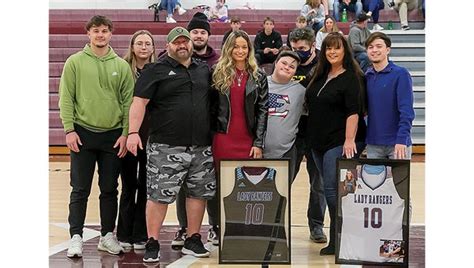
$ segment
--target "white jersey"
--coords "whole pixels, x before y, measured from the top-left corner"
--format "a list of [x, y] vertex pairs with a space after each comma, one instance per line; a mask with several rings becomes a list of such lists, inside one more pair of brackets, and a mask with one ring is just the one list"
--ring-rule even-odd
[[404, 206], [405, 202], [398, 194], [392, 177], [388, 177], [387, 167], [383, 166], [382, 172], [378, 174], [370, 174], [363, 168], [369, 165], [363, 165], [356, 186], [355, 192], [342, 197], [342, 219], [341, 242], [339, 254], [339, 259], [381, 262], [389, 260], [379, 255], [381, 243], [381, 240], [403, 240], [402, 230]]

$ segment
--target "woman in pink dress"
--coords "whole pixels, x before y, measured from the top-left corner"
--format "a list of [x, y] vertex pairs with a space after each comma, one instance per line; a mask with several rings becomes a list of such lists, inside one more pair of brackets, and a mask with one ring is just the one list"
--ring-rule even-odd
[[214, 89], [213, 110], [213, 116], [216, 120], [215, 127], [216, 133], [212, 144], [213, 155], [217, 171], [221, 159], [228, 158], [239, 159], [252, 158], [261, 158], [266, 130], [267, 116], [268, 85], [266, 75], [263, 71], [259, 70], [255, 58], [254, 49], [247, 33], [240, 30], [230, 34], [223, 47], [222, 52], [217, 64], [213, 67], [212, 84]]

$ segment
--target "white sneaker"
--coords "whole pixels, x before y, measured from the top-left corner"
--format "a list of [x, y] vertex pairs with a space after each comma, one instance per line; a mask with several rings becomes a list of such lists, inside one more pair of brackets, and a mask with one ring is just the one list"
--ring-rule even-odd
[[179, 6], [178, 10], [178, 14], [181, 15], [185, 14], [187, 11], [187, 10], [183, 8], [180, 6]]
[[70, 241], [70, 245], [67, 251], [67, 257], [73, 258], [74, 257], [82, 257], [83, 246], [83, 242], [82, 237], [78, 234], [74, 234]]
[[105, 236], [101, 236], [99, 242], [98, 246], [98, 250], [105, 251], [111, 254], [117, 255], [124, 251], [123, 247], [120, 245], [117, 239], [113, 234], [112, 232], [108, 232]]
[[381, 25], [377, 24], [374, 24], [373, 29], [375, 31], [380, 31], [384, 29]]
[[145, 249], [146, 243], [147, 242], [142, 241], [144, 242], [135, 242], [133, 245], [134, 249], [137, 250], [141, 250]]
[[177, 23], [176, 20], [175, 20], [171, 17], [166, 17], [166, 23]]
[[119, 241], [120, 246], [125, 249], [126, 248], [132, 248], [133, 246], [132, 244], [127, 242], [123, 242]]

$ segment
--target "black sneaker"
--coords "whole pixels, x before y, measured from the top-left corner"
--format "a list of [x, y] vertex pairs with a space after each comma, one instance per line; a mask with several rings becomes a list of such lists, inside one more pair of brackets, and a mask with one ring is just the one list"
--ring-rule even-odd
[[171, 243], [172, 247], [180, 247], [184, 246], [184, 242], [187, 236], [186, 229], [187, 228], [183, 227], [178, 231], [176, 232], [175, 237], [172, 241]]
[[159, 242], [152, 237], [150, 237], [145, 246], [145, 253], [143, 259], [144, 262], [158, 262], [160, 257], [160, 246]]
[[410, 27], [408, 25], [404, 25], [400, 28], [403, 28], [401, 29], [405, 31], [410, 30]]
[[183, 250], [182, 248], [182, 253], [185, 254], [192, 255], [196, 257], [209, 257], [210, 253], [204, 246], [201, 240], [201, 235], [198, 233], [196, 233], [189, 237], [185, 240]]
[[310, 233], [310, 238], [313, 242], [318, 243], [325, 243], [327, 242], [327, 238], [322, 229], [323, 228], [314, 228]]
[[212, 243], [212, 244], [216, 246], [219, 245], [219, 230], [218, 226], [214, 226], [209, 229], [208, 234], [207, 241]]
[[320, 250], [320, 254], [321, 256], [324, 255], [334, 255], [335, 253], [335, 245], [333, 245], [329, 244], [328, 246]]

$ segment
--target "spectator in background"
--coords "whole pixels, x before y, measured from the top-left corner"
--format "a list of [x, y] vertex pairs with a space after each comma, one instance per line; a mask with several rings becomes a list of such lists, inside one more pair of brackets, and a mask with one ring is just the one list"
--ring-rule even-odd
[[60, 115], [64, 129], [67, 146], [70, 150], [70, 184], [72, 188], [70, 196], [68, 221], [71, 240], [67, 253], [67, 257], [82, 257], [83, 249], [83, 231], [88, 199], [91, 189], [96, 166], [99, 177], [101, 234], [97, 250], [106, 251], [112, 254], [119, 254], [124, 251], [113, 233], [117, 214], [118, 177], [121, 169], [121, 160], [127, 153], [125, 146], [129, 132], [128, 115], [130, 104], [132, 100], [134, 80], [129, 66], [126, 61], [120, 58], [109, 45], [112, 35], [113, 26], [112, 21], [103, 16], [95, 15], [86, 24], [87, 35], [90, 41], [82, 50], [70, 56], [65, 63], [59, 85], [59, 101]]
[[[188, 24], [187, 29], [190, 33], [191, 40], [193, 44], [194, 51], [192, 57], [206, 63], [210, 69], [218, 60], [219, 56], [212, 47], [207, 44], [211, 33], [210, 29], [210, 25], [205, 14], [200, 12], [196, 12]], [[184, 243], [187, 236], [187, 224], [186, 201], [186, 189], [182, 186], [176, 199], [176, 211], [180, 229], [176, 232], [175, 237], [171, 244], [174, 247], [179, 247], [184, 246]], [[218, 245], [218, 224], [219, 220], [217, 217], [217, 199], [215, 197], [207, 201], [207, 208], [209, 223], [212, 226], [209, 230], [207, 239], [215, 245]]]
[[213, 99], [212, 118], [217, 118], [215, 128], [216, 133], [214, 136], [212, 150], [216, 167], [219, 167], [220, 159], [229, 158], [245, 159], [252, 158], [262, 158], [267, 124], [268, 109], [267, 105], [268, 99], [268, 84], [266, 74], [258, 68], [254, 55], [254, 51], [250, 38], [246, 32], [240, 30], [230, 34], [222, 50], [221, 55], [212, 73]]
[[370, 62], [368, 58], [365, 46], [365, 43], [368, 37], [372, 33], [367, 29], [368, 20], [371, 18], [364, 13], [366, 12], [362, 12], [357, 18], [356, 23], [351, 26], [349, 33], [348, 40], [352, 48], [355, 58], [359, 64], [364, 73], [370, 65]]
[[308, 27], [306, 17], [301, 15], [297, 17], [296, 22], [296, 28], [290, 31], [287, 36], [287, 41], [286, 43], [287, 47], [291, 49], [290, 38], [291, 34], [295, 29], [308, 28], [312, 30], [312, 28]]
[[214, 22], [226, 22], [228, 19], [228, 9], [226, 5], [225, 4], [225, 0], [216, 0], [216, 5], [210, 8], [208, 16], [209, 21]]
[[282, 41], [281, 34], [277, 31], [274, 30], [274, 21], [271, 17], [266, 17], [263, 22], [263, 30], [260, 30], [257, 34], [254, 41], [255, 53], [255, 57], [259, 65], [267, 63], [273, 63], [277, 56], [282, 45]]
[[318, 53], [318, 55], [321, 49], [321, 45], [324, 39], [329, 33], [334, 32], [338, 32], [342, 34], [344, 34], [340, 31], [334, 18], [330, 16], [329, 16], [325, 18], [324, 22], [324, 26], [321, 30], [317, 32], [316, 39], [316, 49]]
[[408, 11], [410, 11], [418, 7], [418, 0], [392, 0], [391, 4], [389, 4], [389, 6], [393, 6], [395, 10], [397, 10], [398, 11], [402, 30], [410, 30], [410, 28], [408, 24]]
[[[327, 238], [323, 231], [324, 223], [324, 219], [326, 204], [324, 196], [322, 179], [319, 174], [314, 163], [310, 148], [307, 145], [306, 138], [307, 118], [308, 120], [307, 110], [305, 109], [299, 120], [297, 133], [295, 143], [297, 154], [294, 176], [296, 177], [299, 171], [301, 163], [306, 156], [306, 168], [309, 176], [310, 190], [309, 200], [307, 214], [309, 230], [310, 230], [310, 239], [317, 243], [327, 243]], [[301, 63], [299, 64], [293, 79], [306, 87], [311, 79], [317, 62], [317, 54], [315, 50], [315, 37], [313, 29], [304, 28], [293, 30], [290, 39], [291, 49], [300, 56]]]
[[264, 158], [279, 158], [286, 157], [290, 158], [290, 167], [289, 167], [291, 182], [295, 180], [295, 164], [297, 157], [297, 152], [295, 144], [296, 134], [298, 131], [298, 123], [303, 112], [305, 89], [299, 82], [292, 80], [295, 74], [300, 61], [299, 55], [292, 51], [283, 51], [278, 56], [275, 62], [275, 67], [272, 75], [268, 77], [269, 92], [268, 115], [267, 134], [265, 139]]
[[324, 11], [325, 17], [332, 14], [331, 12], [329, 12], [331, 8], [332, 10], [333, 2], [334, 0], [321, 0], [321, 3], [324, 7]]
[[321, 0], [306, 0], [306, 2], [304, 6], [303, 6], [301, 10], [300, 15], [306, 17], [307, 23], [314, 31], [316, 33], [322, 28], [324, 19], [325, 17], [325, 7], [321, 4]]
[[369, 68], [366, 74], [368, 109], [367, 141], [367, 158], [411, 159], [411, 133], [412, 123], [415, 117], [413, 102], [413, 95], [412, 80], [410, 74], [406, 68], [399, 66], [388, 60], [388, 56], [390, 52], [391, 42], [390, 38], [386, 34], [379, 32], [375, 32], [369, 36], [366, 43], [368, 55], [374, 66]]
[[[146, 197], [146, 148], [137, 151], [137, 157], [130, 153], [126, 154], [122, 161], [121, 177], [122, 185], [122, 189], [120, 199], [119, 212], [117, 228], [117, 237], [122, 247], [124, 248], [145, 249], [145, 245], [147, 240], [147, 235], [145, 215]], [[135, 81], [140, 75], [146, 63], [155, 62], [155, 48], [152, 34], [146, 30], [139, 30], [132, 35], [128, 50], [124, 58], [130, 66]], [[142, 140], [142, 144], [147, 144], [149, 127], [148, 113], [146, 113], [144, 121], [139, 131], [140, 136]]]
[[367, 16], [371, 17], [374, 24], [373, 26], [373, 30], [375, 31], [379, 31], [384, 29], [383, 27], [378, 24], [379, 18], [379, 11], [384, 8], [384, 4], [383, 0], [363, 0], [363, 10], [366, 12]]
[[336, 33], [330, 33], [323, 41], [316, 71], [307, 89], [306, 96], [309, 112], [307, 135], [308, 146], [312, 149], [313, 157], [318, 170], [324, 182], [324, 191], [330, 215], [330, 235], [329, 244], [320, 251], [320, 255], [333, 255], [335, 251], [336, 227], [336, 212], [338, 179], [336, 173], [336, 159], [344, 156], [348, 158], [357, 157], [364, 149], [366, 127], [363, 119], [364, 113], [364, 75], [358, 65], [353, 58], [350, 46], [342, 34]]
[[166, 21], [166, 23], [176, 23], [176, 21], [173, 17], [173, 12], [178, 9], [178, 13], [181, 15], [185, 13], [186, 11], [181, 6], [180, 4], [178, 7], [178, 1], [176, 0], [161, 0], [159, 7], [159, 10], [166, 10], [167, 14]]
[[146, 215], [148, 238], [145, 253], [143, 257], [143, 262], [158, 262], [160, 257], [160, 245], [158, 241], [163, 223], [167, 213], [168, 205], [174, 201], [183, 183], [188, 190], [186, 199], [188, 230], [190, 236], [186, 238], [182, 252], [197, 257], [208, 257], [210, 253], [204, 246], [199, 233], [207, 200], [211, 199], [215, 194], [216, 185], [211, 147], [210, 116], [210, 71], [207, 65], [192, 58], [193, 46], [189, 32], [181, 27], [175, 27], [167, 34], [167, 54], [160, 60], [145, 69], [136, 84], [133, 100], [130, 110], [130, 134], [127, 141], [127, 149], [135, 156], [138, 148], [143, 148], [140, 138], [137, 134], [142, 122], [147, 104], [151, 115], [150, 124], [150, 135], [147, 147], [147, 198]]
[[334, 0], [334, 17], [337, 21], [341, 21], [340, 18], [340, 14], [344, 11], [342, 10], [346, 9], [346, 12], [351, 12], [355, 13], [355, 17], [357, 18], [363, 10], [363, 6], [361, 0]]
[[230, 23], [231, 29], [226, 32], [225, 33], [223, 37], [222, 43], [221, 47], [223, 47], [225, 42], [227, 39], [230, 33], [234, 32], [241, 29], [241, 22], [240, 18], [236, 16], [232, 16], [230, 20]]

